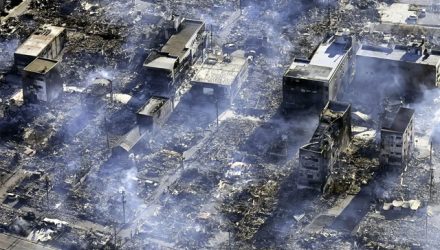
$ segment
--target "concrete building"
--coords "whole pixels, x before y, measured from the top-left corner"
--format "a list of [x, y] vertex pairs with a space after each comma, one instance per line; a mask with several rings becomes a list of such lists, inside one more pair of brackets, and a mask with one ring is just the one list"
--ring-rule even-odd
[[243, 83], [246, 79], [248, 74], [248, 63], [246, 58], [244, 58], [244, 52], [242, 56], [235, 53], [230, 56], [218, 55], [210, 55], [199, 69], [191, 81], [192, 85], [191, 93], [194, 97], [193, 100], [201, 101], [225, 103], [228, 105], [232, 104], [233, 100], [237, 95], [241, 88]]
[[61, 78], [57, 69], [58, 61], [41, 58], [37, 58], [24, 68], [22, 77], [23, 85], [23, 98], [24, 102], [28, 103], [41, 102], [50, 102], [57, 98], [63, 91], [63, 87], [62, 83]]
[[355, 48], [353, 39], [348, 30], [344, 30], [324, 40], [312, 56], [310, 60], [300, 59], [295, 59], [291, 66], [286, 72], [283, 78], [283, 105], [284, 109], [300, 109], [312, 107], [322, 109], [329, 100], [337, 100], [340, 90], [348, 85], [351, 81], [353, 77], [353, 61]]
[[303, 188], [307, 188], [322, 189], [333, 167], [337, 162], [339, 155], [349, 144], [351, 140], [351, 104], [329, 101], [320, 116], [320, 121], [316, 130], [309, 143], [300, 148], [299, 153], [299, 174], [300, 178], [298, 187]]
[[381, 165], [403, 166], [410, 160], [414, 147], [414, 115], [415, 111], [412, 109], [400, 107], [394, 118], [391, 122], [385, 122], [382, 127], [381, 131], [380, 160]]
[[145, 133], [148, 131], [156, 130], [163, 126], [167, 121], [173, 111], [173, 105], [172, 101], [168, 98], [163, 97], [153, 96], [140, 108], [136, 115], [137, 117], [137, 122], [140, 129], [141, 133]]
[[45, 25], [33, 33], [16, 51], [14, 55], [15, 65], [19, 71], [21, 70], [38, 57], [43, 58], [54, 60], [58, 59], [61, 52], [67, 39], [67, 34], [65, 28], [49, 25]]
[[178, 87], [178, 80], [189, 66], [193, 64], [202, 53], [206, 42], [205, 23], [202, 21], [177, 18], [175, 23], [176, 33], [170, 37], [170, 38], [160, 51], [152, 51], [144, 63], [144, 67], [147, 80], [150, 86], [157, 90], [159, 94], [169, 94], [174, 89]]
[[440, 51], [425, 49], [425, 43], [423, 42], [413, 43], [406, 45], [389, 45], [385, 47], [380, 46], [364, 45], [358, 50], [356, 57], [356, 78], [366, 83], [371, 82], [375, 82], [380, 83], [388, 94], [404, 95], [409, 98], [418, 94], [425, 88], [429, 88], [438, 87], [440, 83]]

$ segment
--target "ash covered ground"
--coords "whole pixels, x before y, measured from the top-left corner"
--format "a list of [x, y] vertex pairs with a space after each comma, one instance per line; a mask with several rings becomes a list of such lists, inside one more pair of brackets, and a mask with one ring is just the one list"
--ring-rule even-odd
[[[403, 172], [385, 171], [379, 168], [377, 132], [381, 125], [376, 120], [391, 101], [382, 94], [380, 84], [367, 86], [357, 78], [343, 97], [359, 115], [353, 118], [353, 139], [349, 151], [342, 155], [339, 176], [331, 193], [323, 195], [319, 192], [297, 188], [298, 149], [309, 141], [318, 123], [318, 114], [308, 109], [285, 116], [281, 111], [283, 74], [295, 58], [309, 57], [329, 31], [342, 27], [349, 28], [359, 39], [382, 40], [384, 33], [365, 34], [365, 24], [380, 21], [379, 7], [394, 2], [367, 0], [316, 1], [309, 0], [243, 1], [185, 0], [139, 1], [32, 0], [16, 5], [15, 1], [6, 1], [6, 12], [2, 14], [0, 54], [0, 203], [0, 230], [2, 239], [26, 242], [29, 249], [417, 249], [438, 249], [440, 232], [438, 184], [439, 179], [429, 163], [438, 164], [440, 154], [435, 146], [430, 162], [425, 136], [434, 129], [439, 115], [440, 92], [426, 89], [423, 100], [410, 105], [416, 109], [416, 129], [419, 139], [414, 158]], [[198, 70], [199, 61], [187, 70], [176, 96], [179, 101], [169, 119], [160, 130], [146, 135], [138, 150], [125, 157], [114, 157], [111, 149], [136, 124], [136, 110], [152, 95], [141, 66], [150, 52], [166, 43], [163, 27], [173, 14], [205, 22], [210, 47], [219, 48], [230, 43], [250, 54], [249, 76], [232, 105], [218, 110], [216, 105], [196, 105], [188, 93], [191, 79]], [[60, 72], [64, 90], [60, 97], [48, 104], [23, 104], [20, 79], [13, 69], [15, 49], [44, 23], [67, 28], [67, 42], [61, 56]], [[412, 214], [390, 218], [381, 213], [382, 202], [395, 199], [422, 201], [421, 208]], [[97, 79], [112, 79], [113, 101], [107, 96], [97, 101], [89, 102], [84, 91]], [[420, 32], [428, 36], [435, 47], [439, 37], [423, 30], [406, 30], [399, 33], [403, 41], [412, 33]], [[254, 43], [263, 37], [268, 41], [264, 44]], [[428, 185], [434, 172], [433, 185]], [[5, 249], [14, 249], [12, 245], [5, 245]]]

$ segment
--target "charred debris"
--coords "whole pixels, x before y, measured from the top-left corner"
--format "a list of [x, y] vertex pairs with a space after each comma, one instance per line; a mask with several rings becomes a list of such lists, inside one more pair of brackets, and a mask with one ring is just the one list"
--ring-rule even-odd
[[0, 248], [9, 249], [439, 249], [440, 208], [438, 192], [439, 130], [440, 38], [438, 30], [439, 6], [422, 0], [412, 4], [373, 0], [308, 1], [304, 0], [240, 1], [55, 0], [0, 0]]

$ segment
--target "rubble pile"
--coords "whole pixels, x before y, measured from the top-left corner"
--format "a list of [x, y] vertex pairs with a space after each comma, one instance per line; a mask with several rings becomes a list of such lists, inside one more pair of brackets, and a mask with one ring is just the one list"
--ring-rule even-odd
[[276, 207], [277, 203], [276, 195], [278, 190], [278, 186], [277, 182], [269, 180], [269, 181], [262, 183], [250, 183], [250, 185], [242, 190], [237, 190], [233, 193], [223, 202], [222, 207], [223, 212], [229, 218], [236, 228], [236, 237], [240, 240], [249, 240], [253, 238], [255, 234], [264, 223], [267, 218], [272, 215], [273, 209]]
[[362, 186], [370, 182], [373, 178], [375, 174], [379, 169], [379, 162], [377, 157], [378, 151], [375, 144], [367, 138], [362, 138], [358, 136], [355, 136], [346, 152], [341, 155], [339, 161], [332, 170], [328, 181], [325, 188], [328, 194], [343, 194], [341, 193], [355, 194], [359, 192]]

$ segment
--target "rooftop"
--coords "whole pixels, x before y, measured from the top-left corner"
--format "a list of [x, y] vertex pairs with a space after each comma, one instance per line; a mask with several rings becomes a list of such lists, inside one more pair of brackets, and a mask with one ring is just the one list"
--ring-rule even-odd
[[44, 75], [54, 68], [58, 63], [58, 61], [54, 60], [47, 59], [41, 58], [37, 58], [34, 60], [28, 65], [24, 68], [24, 71], [29, 72], [40, 74]]
[[244, 57], [232, 56], [230, 62], [225, 62], [221, 59], [215, 61], [215, 59], [211, 62], [205, 62], [200, 68], [192, 80], [193, 83], [204, 83], [222, 85], [229, 86], [233, 84], [235, 80], [246, 65], [247, 61]]
[[65, 30], [64, 28], [50, 25], [44, 25], [42, 28], [36, 31], [17, 49], [15, 53], [25, 55], [32, 56], [36, 57], [40, 55], [45, 48], [58, 36]]
[[167, 57], [163, 56], [159, 56], [161, 57], [158, 57], [144, 65], [146, 67], [151, 68], [162, 69], [172, 71], [177, 60], [176, 58]]
[[137, 113], [137, 114], [147, 116], [152, 116], [170, 99], [163, 97], [153, 96], [143, 105]]
[[136, 126], [121, 138], [117, 146], [121, 148], [127, 152], [130, 152], [142, 138], [143, 138], [145, 134], [142, 134], [140, 129], [139, 126]]
[[317, 49], [313, 55], [312, 59], [309, 61], [299, 60], [295, 60], [287, 71], [286, 76], [290, 76], [302, 79], [306, 79], [322, 81], [329, 81], [347, 53], [347, 46], [350, 44], [347, 42], [341, 42], [336, 40], [339, 38], [334, 36], [327, 41], [322, 43]]
[[400, 107], [390, 127], [385, 127], [382, 129], [389, 130], [396, 132], [400, 132], [404, 133], [408, 126], [408, 125], [413, 117], [415, 112], [413, 109], [408, 108]]
[[188, 44], [196, 35], [204, 25], [204, 21], [191, 20], [185, 19], [181, 24], [181, 29], [178, 33], [171, 36], [170, 38], [160, 51], [163, 53], [167, 53], [171, 57], [180, 58], [184, 57], [185, 53], [187, 52]]
[[398, 61], [402, 61], [410, 63], [423, 64], [436, 66], [440, 61], [440, 52], [434, 51], [427, 58], [423, 55], [418, 55], [412, 52], [408, 52], [407, 46], [396, 46], [394, 49], [380, 46], [363, 45], [357, 52], [357, 56], [368, 57], [372, 57], [387, 60]]

